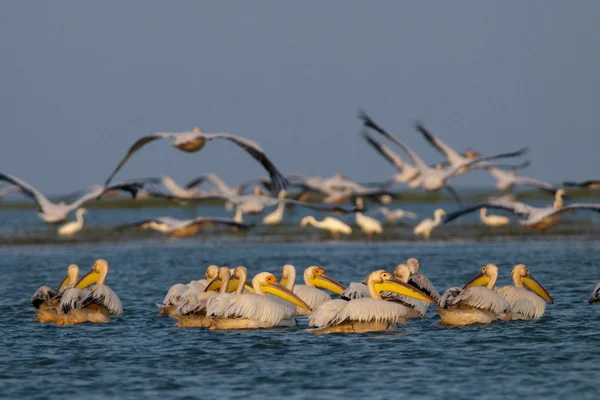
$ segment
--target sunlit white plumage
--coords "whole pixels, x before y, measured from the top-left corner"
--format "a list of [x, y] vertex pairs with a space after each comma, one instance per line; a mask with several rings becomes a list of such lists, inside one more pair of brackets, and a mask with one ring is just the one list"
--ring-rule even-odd
[[190, 290], [194, 291], [198, 293], [202, 292], [211, 281], [218, 275], [219, 267], [215, 265], [209, 265], [205, 271], [205, 279], [203, 279], [192, 281], [188, 284], [177, 283], [170, 287], [161, 304], [156, 305], [160, 309], [159, 316], [167, 316], [173, 314], [181, 301], [183, 296]]
[[480, 218], [485, 225], [492, 227], [498, 227], [507, 225], [510, 223], [510, 219], [508, 217], [499, 215], [487, 215], [487, 208], [484, 207], [480, 209]]
[[[506, 286], [498, 290], [498, 293], [510, 303], [511, 307], [510, 315], [512, 320], [527, 320], [538, 319], [544, 314], [546, 307], [546, 301], [553, 303], [553, 300], [547, 292], [545, 288], [531, 276], [528, 268], [522, 264], [514, 265], [511, 275], [515, 286]], [[532, 290], [532, 291], [525, 289], [524, 284]]]
[[313, 216], [306, 216], [301, 220], [300, 225], [301, 228], [305, 228], [307, 225], [311, 225], [316, 228], [329, 231], [334, 237], [341, 235], [350, 235], [352, 232], [352, 228], [348, 225], [341, 221], [335, 218], [331, 217], [326, 217], [321, 221], [316, 220]]
[[434, 211], [434, 219], [427, 218], [422, 221], [416, 226], [413, 229], [413, 234], [419, 236], [423, 236], [427, 241], [430, 237], [432, 231], [442, 222], [442, 217], [447, 213], [443, 209], [439, 208]]
[[356, 208], [355, 215], [356, 223], [364, 233], [370, 236], [374, 234], [379, 234], [383, 233], [383, 228], [382, 223], [374, 218], [364, 215], [362, 211], [363, 211], [364, 205], [362, 198], [356, 198]]
[[[316, 266], [311, 266], [306, 268], [303, 274], [304, 284], [294, 284], [292, 291], [295, 294], [310, 306], [313, 310], [327, 301], [331, 300], [331, 296], [324, 290], [329, 290], [336, 294], [342, 293], [345, 289], [345, 287], [329, 277], [325, 274], [325, 270]], [[282, 271], [281, 283], [289, 289], [288, 283], [290, 278], [295, 278], [295, 268], [291, 265], [286, 265]], [[301, 307], [297, 307], [296, 311], [297, 315], [310, 315], [312, 312]]]
[[417, 217], [417, 213], [407, 211], [399, 208], [398, 209], [390, 210], [385, 207], [379, 207], [378, 212], [386, 217], [386, 223], [393, 223], [400, 219], [407, 218], [414, 219]]
[[82, 216], [88, 212], [83, 208], [79, 208], [76, 212], [76, 220], [67, 223], [61, 226], [57, 231], [59, 235], [64, 236], [70, 236], [80, 231], [83, 227], [84, 221]]

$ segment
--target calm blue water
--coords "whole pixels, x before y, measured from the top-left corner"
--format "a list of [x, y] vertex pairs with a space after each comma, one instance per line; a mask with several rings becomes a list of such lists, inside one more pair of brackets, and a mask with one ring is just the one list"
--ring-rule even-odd
[[[600, 277], [600, 241], [571, 239], [549, 241], [453, 243], [386, 243], [340, 242], [291, 244], [205, 243], [193, 240], [92, 245], [0, 247], [0, 311], [0, 395], [10, 398], [108, 398], [261, 398], [392, 398], [408, 396], [419, 398], [514, 398], [518, 396], [556, 398], [597, 398], [597, 361], [600, 356], [600, 306], [588, 306], [587, 299]], [[438, 316], [432, 308], [424, 320], [410, 321], [394, 333], [314, 335], [304, 332], [308, 321], [301, 317], [297, 329], [227, 332], [175, 328], [172, 320], [157, 317], [156, 307], [171, 284], [199, 278], [208, 264], [247, 266], [252, 274], [265, 270], [277, 272], [285, 262], [301, 268], [314, 264], [325, 267], [329, 275], [342, 282], [357, 281], [373, 269], [391, 268], [408, 257], [419, 257], [423, 271], [439, 289], [466, 283], [488, 261], [499, 264], [502, 285], [510, 282], [509, 274], [514, 263], [525, 263], [556, 300], [538, 322], [506, 322], [463, 328], [448, 328], [437, 326]], [[69, 263], [77, 263], [86, 271], [96, 258], [106, 258], [112, 267], [107, 282], [121, 298], [125, 312], [110, 324], [59, 327], [35, 323], [29, 298], [40, 285], [58, 285]]]

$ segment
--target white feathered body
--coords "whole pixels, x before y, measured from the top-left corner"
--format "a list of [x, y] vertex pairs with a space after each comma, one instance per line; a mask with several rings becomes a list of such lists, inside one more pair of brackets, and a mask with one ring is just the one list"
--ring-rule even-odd
[[214, 324], [217, 329], [237, 329], [260, 328], [268, 328], [277, 326], [283, 321], [288, 313], [286, 306], [273, 301], [265, 296], [247, 293], [233, 296], [220, 314], [215, 317]]
[[514, 286], [506, 286], [498, 290], [498, 293], [510, 303], [511, 309], [510, 315], [512, 320], [535, 320], [540, 318], [544, 314], [546, 307], [546, 302], [540, 297], [534, 293], [524, 288], [518, 288]]
[[393, 302], [369, 298], [361, 298], [348, 301], [342, 300], [332, 300], [321, 305], [313, 314], [309, 319], [309, 326], [313, 327], [322, 328], [346, 324], [361, 323], [384, 325], [387, 327], [394, 327], [398, 323], [405, 323], [405, 316], [406, 308]]
[[[331, 296], [323, 290], [306, 285], [294, 285], [293, 292], [295, 294], [303, 300], [314, 310], [322, 304], [326, 302], [331, 300]], [[309, 310], [296, 306], [296, 315], [306, 316], [312, 314]]]
[[437, 311], [441, 318], [443, 325], [460, 326], [478, 323], [487, 324], [510, 312], [510, 304], [494, 290], [489, 289], [486, 287], [471, 287], [465, 290], [455, 287], [447, 290], [440, 299]]

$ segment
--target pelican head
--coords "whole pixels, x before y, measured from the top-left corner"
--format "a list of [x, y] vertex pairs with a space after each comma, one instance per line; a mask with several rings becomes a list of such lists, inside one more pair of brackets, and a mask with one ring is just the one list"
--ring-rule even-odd
[[312, 311], [310, 306], [292, 292], [278, 282], [276, 276], [268, 272], [263, 272], [258, 274], [253, 278], [252, 283], [255, 293], [263, 295], [268, 293], [281, 298], [299, 307]]
[[107, 275], [109, 270], [109, 266], [107, 261], [102, 259], [97, 259], [92, 266], [91, 271], [82, 278], [79, 281], [75, 286], [77, 288], [81, 290], [93, 284], [97, 284], [101, 285], [104, 284]]
[[[544, 287], [531, 276], [529, 270], [527, 266], [523, 264], [518, 264], [513, 267], [511, 274], [516, 287], [524, 285], [546, 301], [551, 304], [554, 303], [552, 298]], [[523, 285], [519, 285], [520, 282]]]
[[310, 220], [315, 218], [311, 216], [307, 216], [303, 218], [302, 219], [300, 222], [300, 226], [303, 230], [309, 223]]
[[287, 287], [287, 283], [291, 280], [295, 280], [296, 275], [296, 271], [294, 266], [290, 264], [287, 264], [282, 267], [280, 277], [280, 283], [285, 286]]
[[194, 127], [192, 130], [192, 132], [197, 133], [202, 133], [202, 131], [200, 127]]
[[420, 266], [418, 259], [414, 258], [409, 258], [406, 262], [406, 264], [410, 270], [411, 275], [412, 274], [414, 274], [418, 273]]
[[465, 153], [465, 157], [468, 159], [472, 159], [481, 157], [481, 154], [469, 148]]
[[287, 195], [287, 191], [285, 190], [280, 190], [278, 194], [278, 198], [279, 200], [283, 200], [285, 199]]
[[63, 290], [76, 284], [79, 278], [80, 269], [79, 268], [76, 264], [70, 264], [67, 269], [67, 274], [63, 281], [61, 283], [57, 291], [57, 292], [61, 292]]
[[378, 295], [382, 292], [392, 292], [410, 297], [427, 302], [436, 303], [435, 299], [408, 284], [397, 279], [390, 273], [384, 270], [377, 270], [370, 274], [367, 281], [367, 285], [370, 289], [372, 287]]
[[224, 281], [229, 286], [230, 275], [231, 277], [230, 269], [225, 266], [218, 268], [217, 276], [213, 278], [211, 282], [207, 285], [204, 291], [206, 292], [211, 291], [216, 291], [222, 287]]
[[355, 201], [355, 210], [361, 212], [364, 210], [364, 202], [362, 198], [361, 197], [357, 197]]
[[253, 194], [257, 196], [258, 196], [262, 195], [262, 191], [260, 187], [259, 186], [255, 186], [253, 189]]
[[555, 194], [554, 208], [559, 208], [563, 207], [564, 203], [563, 202], [563, 197], [566, 193], [567, 192], [563, 189], [558, 189], [555, 193]]
[[76, 213], [76, 214], [80, 215], [84, 215], [87, 214], [87, 209], [83, 208], [79, 208]]
[[446, 215], [446, 213], [444, 209], [439, 208], [434, 211], [434, 215], [435, 219], [440, 219]]
[[493, 288], [497, 279], [498, 275], [498, 270], [496, 264], [486, 264], [477, 275], [468, 282], [463, 288], [464, 289], [475, 286], [488, 286], [489, 289]]
[[394, 272], [394, 274], [395, 278], [401, 281], [406, 283], [410, 277], [411, 273], [411, 271], [409, 267], [405, 264], [399, 264], [395, 267]]
[[311, 266], [304, 271], [304, 280], [306, 285], [317, 288], [325, 289], [330, 291], [336, 294], [341, 294], [346, 288], [342, 285], [336, 281], [327, 276], [324, 269], [316, 266]]
[[215, 265], [211, 265], [209, 266], [208, 266], [205, 272], [205, 279], [209, 280], [210, 281], [217, 277], [217, 276], [219, 272], [219, 267]]

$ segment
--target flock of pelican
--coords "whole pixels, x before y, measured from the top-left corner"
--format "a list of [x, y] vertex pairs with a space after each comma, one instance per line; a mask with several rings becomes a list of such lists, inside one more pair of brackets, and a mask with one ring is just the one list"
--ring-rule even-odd
[[[315, 334], [366, 332], [391, 330], [411, 319], [421, 319], [426, 315], [429, 303], [435, 304], [442, 326], [464, 326], [474, 324], [488, 324], [495, 321], [538, 320], [545, 312], [547, 303], [553, 304], [554, 300], [541, 283], [534, 279], [526, 265], [518, 264], [513, 267], [511, 274], [513, 285], [497, 287], [499, 274], [497, 265], [487, 263], [465, 286], [448, 288], [441, 296], [429, 279], [421, 273], [419, 261], [412, 257], [390, 272], [382, 269], [371, 272], [360, 282], [351, 282], [347, 287], [326, 274], [325, 268], [311, 266], [305, 269], [302, 276], [303, 283], [296, 284], [297, 270], [292, 264], [283, 265], [278, 276], [270, 272], [259, 272], [249, 281], [248, 269], [242, 265], [232, 268], [214, 265], [207, 267], [202, 279], [176, 284], [169, 288], [159, 308], [159, 316], [173, 318], [179, 328], [208, 328], [212, 330], [232, 330], [293, 327], [297, 325], [296, 316], [308, 317], [308, 331]], [[109, 269], [108, 261], [95, 260], [89, 273], [79, 278], [79, 267], [73, 264], [68, 266], [66, 276], [55, 291], [47, 286], [41, 286], [31, 298], [39, 322], [61, 325], [88, 323], [106, 323], [123, 312], [119, 298], [105, 283]], [[589, 299], [589, 303], [600, 303], [600, 283]]]

